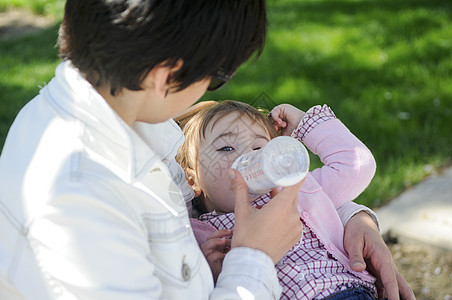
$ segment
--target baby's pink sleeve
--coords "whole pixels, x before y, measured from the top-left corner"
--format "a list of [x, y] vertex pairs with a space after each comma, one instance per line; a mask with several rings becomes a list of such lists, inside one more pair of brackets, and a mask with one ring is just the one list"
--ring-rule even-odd
[[217, 231], [214, 227], [206, 223], [204, 223], [196, 219], [190, 218], [190, 223], [194, 233], [196, 239], [199, 246], [200, 246], [205, 243], [207, 239], [213, 232]]

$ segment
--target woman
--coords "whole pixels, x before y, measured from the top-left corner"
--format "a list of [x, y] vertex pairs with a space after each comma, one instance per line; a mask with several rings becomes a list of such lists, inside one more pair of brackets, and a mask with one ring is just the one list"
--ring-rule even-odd
[[[264, 0], [210, 1], [167, 0], [163, 1], [100, 0], [86, 1], [68, 0], [59, 36], [59, 53], [63, 60], [50, 83], [21, 110], [9, 132], [0, 161], [0, 299], [50, 299], [57, 298], [82, 299], [201, 298], [223, 299], [242, 298], [252, 294], [257, 299], [279, 298], [280, 289], [274, 265], [300, 237], [295, 200], [299, 186], [287, 187], [275, 198], [274, 204], [262, 212], [251, 209], [243, 192], [245, 186], [239, 175], [232, 179], [232, 185], [238, 205], [236, 230], [232, 242], [232, 249], [225, 259], [221, 276], [215, 288], [208, 265], [197, 245], [189, 224], [184, 201], [169, 169], [175, 153], [184, 137], [171, 119], [199, 99], [206, 90], [218, 88], [228, 80], [233, 72], [255, 52], [260, 53], [263, 46], [266, 24]], [[363, 237], [363, 230], [353, 225], [358, 237]], [[371, 258], [389, 258], [382, 251]], [[395, 284], [394, 270], [386, 279]], [[352, 237], [353, 249], [360, 249]]]

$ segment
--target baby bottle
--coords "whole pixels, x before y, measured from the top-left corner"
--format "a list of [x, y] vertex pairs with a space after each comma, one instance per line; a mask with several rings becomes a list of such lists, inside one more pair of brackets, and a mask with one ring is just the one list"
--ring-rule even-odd
[[276, 187], [281, 187], [293, 185], [301, 181], [307, 174], [309, 167], [309, 155], [303, 144], [294, 138], [286, 136], [279, 136], [269, 141], [263, 148], [243, 154], [234, 161], [231, 167], [239, 171], [247, 184], [250, 198], [254, 199]]

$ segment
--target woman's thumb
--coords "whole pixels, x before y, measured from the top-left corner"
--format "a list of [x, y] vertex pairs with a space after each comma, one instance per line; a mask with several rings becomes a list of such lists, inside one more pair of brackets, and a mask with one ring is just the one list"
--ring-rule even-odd
[[363, 257], [362, 248], [357, 245], [353, 245], [352, 249], [347, 249], [350, 251], [346, 251], [349, 253], [350, 265], [353, 271], [360, 272], [366, 269], [366, 264]]
[[235, 202], [235, 207], [234, 211], [236, 215], [245, 214], [249, 213], [250, 209], [250, 203], [248, 197], [248, 191], [246, 183], [241, 175], [237, 170], [233, 169], [229, 169], [228, 174], [231, 181], [231, 188], [234, 194]]

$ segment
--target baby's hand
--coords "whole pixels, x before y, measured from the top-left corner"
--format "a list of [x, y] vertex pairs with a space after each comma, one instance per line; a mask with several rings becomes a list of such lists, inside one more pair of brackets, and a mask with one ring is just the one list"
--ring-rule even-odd
[[276, 131], [281, 131], [282, 135], [290, 136], [292, 132], [296, 129], [298, 125], [305, 113], [297, 108], [289, 104], [282, 104], [273, 108], [269, 115], [273, 121], [273, 125]]
[[230, 230], [218, 230], [210, 235], [207, 239], [205, 243], [201, 245], [201, 249], [207, 260], [211, 269], [215, 283], [221, 271], [224, 258], [226, 254], [231, 248], [231, 241], [232, 231]]

